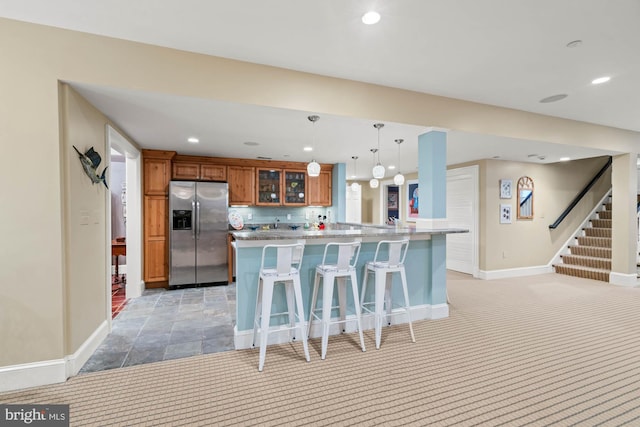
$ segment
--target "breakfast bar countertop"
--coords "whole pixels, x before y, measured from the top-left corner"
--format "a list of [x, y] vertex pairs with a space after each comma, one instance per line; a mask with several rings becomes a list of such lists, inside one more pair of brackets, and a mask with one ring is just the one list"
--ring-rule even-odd
[[376, 237], [378, 238], [388, 236], [417, 235], [435, 235], [459, 233], [467, 233], [468, 229], [454, 228], [418, 228], [414, 225], [392, 226], [365, 224], [339, 223], [331, 223], [324, 230], [299, 228], [294, 230], [290, 229], [274, 228], [267, 230], [258, 229], [251, 231], [251, 230], [229, 231], [236, 240], [271, 240], [294, 239], [317, 239], [331, 237], [335, 238], [360, 236], [361, 237]]

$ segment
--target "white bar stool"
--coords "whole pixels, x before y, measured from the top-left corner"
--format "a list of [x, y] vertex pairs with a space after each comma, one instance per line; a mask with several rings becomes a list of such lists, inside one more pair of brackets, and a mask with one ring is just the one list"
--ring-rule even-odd
[[[412, 342], [416, 342], [411, 321], [410, 308], [404, 263], [409, 243], [409, 239], [404, 239], [396, 241], [384, 240], [378, 243], [374, 257], [374, 260], [366, 263], [363, 281], [361, 305], [362, 309], [370, 313], [375, 314], [375, 332], [376, 348], [380, 349], [382, 323], [385, 307], [388, 325], [391, 325], [389, 316], [403, 313], [392, 313], [392, 300], [391, 289], [393, 280], [392, 273], [400, 273], [404, 297], [404, 311], [407, 315]], [[369, 271], [375, 272], [375, 293], [374, 302], [364, 302]], [[368, 308], [372, 303], [374, 306], [374, 311]], [[384, 250], [386, 253], [386, 259], [382, 259]]]
[[[307, 335], [310, 333], [312, 319], [316, 318], [322, 322], [322, 342], [321, 359], [325, 359], [327, 349], [330, 325], [340, 323], [346, 323], [347, 297], [346, 283], [349, 278], [354, 300], [354, 309], [362, 350], [366, 352], [361, 325], [361, 314], [358, 291], [358, 285], [355, 268], [360, 250], [360, 242], [346, 242], [344, 243], [328, 243], [325, 247], [322, 263], [316, 266], [315, 278], [314, 282]], [[318, 290], [322, 278], [322, 313], [320, 318], [315, 312], [321, 310], [316, 307]], [[336, 307], [332, 307], [334, 286], [338, 284], [338, 298], [340, 304]], [[332, 308], [339, 308], [339, 319], [331, 318]], [[346, 332], [343, 326], [342, 332]]]
[[[255, 347], [258, 331], [260, 331], [260, 344], [259, 371], [263, 370], [270, 327], [271, 316], [288, 315], [290, 327], [278, 329], [289, 329], [291, 341], [296, 339], [294, 333], [295, 329], [299, 329], [306, 360], [310, 361], [307, 342], [306, 327], [304, 316], [299, 268], [304, 250], [304, 243], [294, 243], [296, 244], [273, 245], [267, 245], [263, 247], [261, 265], [259, 276], [253, 336], [253, 347]], [[283, 284], [285, 288], [288, 312], [271, 313], [272, 300], [275, 284]]]

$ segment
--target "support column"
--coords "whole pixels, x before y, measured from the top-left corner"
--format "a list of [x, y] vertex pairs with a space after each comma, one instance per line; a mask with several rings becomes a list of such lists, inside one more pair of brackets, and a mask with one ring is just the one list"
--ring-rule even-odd
[[331, 218], [331, 222], [344, 222], [346, 218], [346, 184], [347, 180], [346, 173], [346, 163], [337, 163], [333, 165], [332, 180], [332, 208], [333, 210]]
[[609, 283], [625, 286], [638, 286], [637, 272], [638, 240], [637, 205], [638, 182], [637, 177], [637, 153], [629, 153], [613, 157], [612, 175], [612, 270], [610, 274]]
[[[416, 226], [420, 228], [447, 228], [446, 211], [446, 133], [441, 131], [432, 131], [425, 134], [420, 135], [418, 139], [419, 157], [418, 169], [419, 197], [419, 217], [416, 222]], [[446, 235], [432, 235], [430, 262], [432, 271], [431, 280], [430, 305], [446, 304]]]

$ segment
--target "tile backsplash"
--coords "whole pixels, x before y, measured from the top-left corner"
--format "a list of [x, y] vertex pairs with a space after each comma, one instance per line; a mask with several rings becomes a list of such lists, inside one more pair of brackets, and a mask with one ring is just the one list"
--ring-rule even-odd
[[325, 222], [334, 222], [331, 207], [281, 207], [228, 207], [229, 212], [236, 211], [242, 216], [245, 225], [254, 224], [273, 224], [278, 219], [280, 224], [303, 224], [307, 222], [311, 223], [317, 220], [318, 215], [327, 217]]

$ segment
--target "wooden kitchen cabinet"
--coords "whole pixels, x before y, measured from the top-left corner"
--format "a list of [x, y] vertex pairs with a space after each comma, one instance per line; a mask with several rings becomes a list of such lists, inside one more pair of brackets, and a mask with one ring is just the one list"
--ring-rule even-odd
[[224, 165], [216, 165], [203, 163], [187, 162], [181, 162], [175, 161], [172, 166], [172, 176], [174, 180], [214, 181], [227, 181], [227, 167]]
[[251, 206], [255, 204], [255, 167], [233, 166], [229, 166], [227, 171], [229, 198], [229, 205], [247, 205]]
[[263, 168], [256, 168], [256, 205], [261, 206], [280, 206], [282, 203], [283, 171], [279, 169]]
[[152, 196], [144, 196], [144, 260], [144, 280], [148, 287], [154, 287], [151, 283], [158, 282], [163, 282], [158, 285], [164, 287], [168, 279], [168, 200], [167, 196]]
[[332, 171], [321, 171], [319, 177], [307, 177], [308, 185], [308, 204], [312, 206], [332, 206]]
[[307, 205], [308, 196], [307, 195], [307, 175], [306, 170], [284, 170], [284, 177], [283, 198], [282, 196], [283, 205], [288, 206], [303, 206]]
[[151, 158], [144, 158], [144, 194], [149, 195], [165, 195], [168, 191], [168, 184], [170, 180], [169, 167], [170, 169], [170, 160]]
[[152, 150], [143, 150], [143, 200], [143, 246], [144, 266], [143, 276], [146, 288], [163, 287], [168, 287], [168, 188], [171, 177], [171, 162], [176, 153], [172, 151]]

